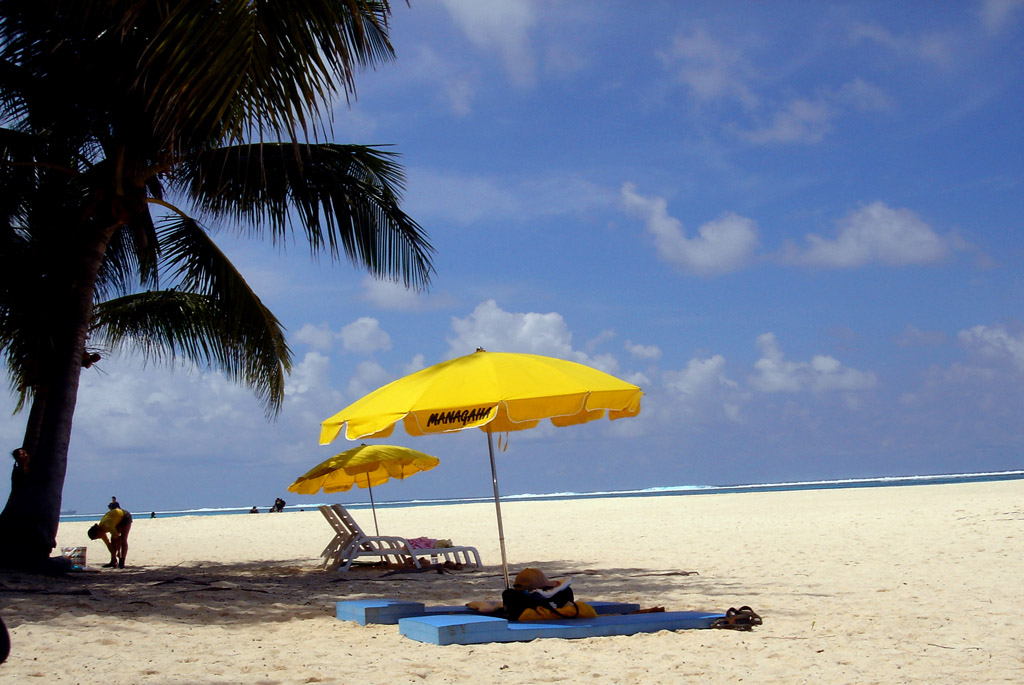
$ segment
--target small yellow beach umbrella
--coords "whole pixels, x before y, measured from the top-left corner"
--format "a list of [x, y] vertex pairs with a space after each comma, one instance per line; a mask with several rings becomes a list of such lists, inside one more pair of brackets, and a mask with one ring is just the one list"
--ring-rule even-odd
[[368, 489], [376, 529], [379, 536], [372, 487], [383, 484], [392, 478], [403, 479], [418, 472], [430, 470], [439, 464], [438, 458], [410, 448], [392, 445], [369, 445], [363, 444], [325, 460], [300, 477], [288, 487], [289, 491], [300, 494], [311, 495], [321, 491], [325, 493], [347, 492], [354, 486]]
[[321, 423], [320, 444], [329, 444], [344, 430], [346, 439], [381, 438], [389, 436], [398, 422], [402, 423], [407, 433], [414, 436], [450, 432], [479, 426], [487, 434], [504, 578], [508, 588], [509, 582], [492, 434], [533, 428], [543, 419], [550, 419], [555, 426], [569, 426], [601, 418], [607, 414], [610, 419], [635, 416], [640, 412], [641, 389], [616, 377], [576, 362], [532, 354], [489, 352], [479, 349], [475, 353], [437, 364], [396, 380], [361, 398]]

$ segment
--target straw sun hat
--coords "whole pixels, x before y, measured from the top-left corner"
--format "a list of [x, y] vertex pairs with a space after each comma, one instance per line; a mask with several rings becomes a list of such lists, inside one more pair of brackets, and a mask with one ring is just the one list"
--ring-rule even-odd
[[544, 573], [539, 569], [535, 568], [524, 568], [515, 578], [513, 585], [514, 590], [527, 591], [544, 590], [556, 587], [563, 582], [548, 579]]

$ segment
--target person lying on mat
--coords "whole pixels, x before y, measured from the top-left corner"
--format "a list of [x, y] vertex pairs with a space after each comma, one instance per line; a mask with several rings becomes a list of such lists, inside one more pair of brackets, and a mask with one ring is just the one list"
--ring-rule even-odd
[[529, 621], [572, 618], [593, 618], [597, 614], [590, 605], [580, 601], [575, 601], [570, 578], [559, 580], [549, 580], [539, 568], [524, 568], [516, 577], [512, 587], [503, 591], [501, 604], [493, 602], [471, 602], [466, 605], [471, 609], [516, 621]]
[[128, 547], [128, 538], [132, 523], [132, 517], [130, 513], [120, 508], [111, 508], [101, 519], [98, 524], [91, 526], [87, 533], [91, 540], [102, 538], [111, 555], [111, 561], [103, 566], [111, 568], [115, 567], [124, 568]]

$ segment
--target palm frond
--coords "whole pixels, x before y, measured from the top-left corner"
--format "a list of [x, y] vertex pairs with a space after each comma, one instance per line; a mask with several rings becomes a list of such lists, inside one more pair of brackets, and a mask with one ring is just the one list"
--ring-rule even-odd
[[398, 207], [404, 178], [395, 154], [372, 146], [327, 144], [317, 145], [294, 145], [278, 143], [230, 146], [207, 151], [186, 160], [179, 166], [175, 180], [203, 213], [219, 218], [228, 218], [269, 232], [276, 242], [288, 237], [298, 226], [314, 254], [326, 250], [335, 260], [343, 253], [355, 264], [376, 276], [402, 281], [406, 287], [425, 288], [433, 271], [431, 260], [433, 249], [421, 227]]
[[385, 30], [391, 9], [386, 1], [362, 0], [306, 0], [300, 4], [270, 0], [226, 0], [212, 4], [206, 0], [180, 0], [174, 3], [140, 0], [138, 10], [120, 26], [124, 43], [137, 40], [146, 44], [139, 61], [139, 79], [134, 85], [146, 92], [146, 110], [152, 112], [156, 130], [173, 131], [198, 141], [216, 138], [232, 142], [283, 136], [296, 140], [297, 128], [314, 138], [323, 127], [325, 114], [319, 109], [337, 93], [354, 94], [354, 68], [393, 58], [393, 50]]
[[139, 350], [147, 360], [172, 361], [180, 357], [201, 366], [222, 370], [229, 380], [242, 383], [254, 391], [270, 418], [278, 413], [283, 403], [285, 379], [291, 360], [279, 322], [260, 304], [259, 316], [242, 321], [225, 309], [224, 302], [210, 295], [170, 290], [134, 294], [99, 303], [94, 310], [94, 340], [107, 347]]
[[15, 412], [19, 411], [32, 396], [35, 386], [41, 378], [41, 369], [49, 362], [53, 346], [52, 336], [55, 317], [51, 306], [57, 285], [52, 278], [48, 278], [44, 266], [49, 256], [45, 247], [39, 245], [27, 229], [6, 224], [0, 232], [0, 353], [3, 357], [11, 390], [19, 396]]
[[132, 222], [114, 233], [108, 245], [97, 281], [97, 297], [101, 300], [143, 289], [155, 289], [159, 287], [158, 261], [159, 249], [159, 241], [151, 214], [147, 212], [139, 212], [133, 218]]

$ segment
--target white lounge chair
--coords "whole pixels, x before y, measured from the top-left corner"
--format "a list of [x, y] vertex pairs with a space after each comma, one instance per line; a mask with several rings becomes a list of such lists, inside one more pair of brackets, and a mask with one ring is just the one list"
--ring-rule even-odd
[[365, 556], [392, 557], [400, 564], [412, 563], [417, 568], [422, 568], [421, 557], [431, 557], [431, 563], [437, 563], [441, 558], [458, 564], [482, 566], [476, 547], [462, 546], [422, 549], [413, 548], [406, 538], [391, 536], [367, 536], [348, 511], [340, 504], [328, 505], [323, 505], [318, 508], [336, 532], [334, 537], [321, 554], [323, 561], [322, 568], [346, 572], [356, 558]]

